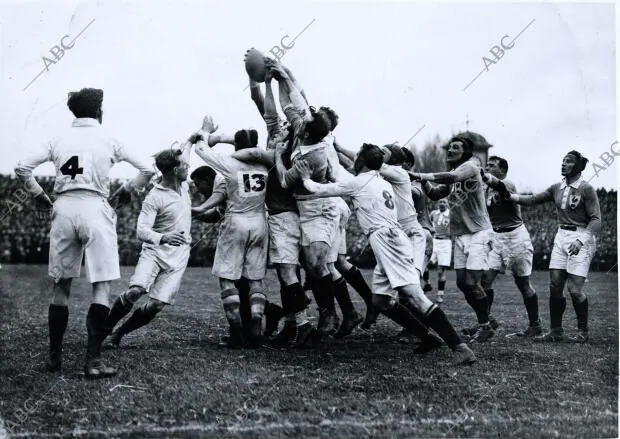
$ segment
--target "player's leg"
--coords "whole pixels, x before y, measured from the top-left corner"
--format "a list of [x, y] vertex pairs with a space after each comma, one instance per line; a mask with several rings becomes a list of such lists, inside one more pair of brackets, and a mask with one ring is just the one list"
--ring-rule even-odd
[[83, 211], [79, 217], [80, 221], [76, 226], [80, 240], [84, 243], [86, 276], [93, 289], [93, 301], [87, 314], [87, 324], [88, 338], [85, 369], [86, 378], [100, 378], [116, 374], [116, 369], [106, 366], [101, 359], [101, 347], [107, 332], [107, 321], [109, 314], [111, 282], [120, 278], [120, 268], [116, 230], [116, 213], [110, 205], [100, 199], [93, 199], [88, 206], [82, 206]]
[[72, 219], [73, 207], [65, 200], [61, 199], [56, 202], [51, 224], [48, 273], [53, 279], [53, 295], [48, 311], [49, 343], [49, 355], [46, 367], [51, 372], [60, 371], [62, 366], [62, 349], [64, 334], [68, 324], [69, 311], [68, 306], [72, 281], [72, 277], [79, 277], [83, 254], [81, 245], [75, 231]]
[[379, 312], [372, 304], [372, 292], [360, 270], [346, 259], [346, 254], [341, 252], [339, 255], [335, 265], [337, 270], [341, 273], [347, 283], [353, 287], [364, 301], [366, 305], [366, 316], [361, 324], [362, 329], [368, 329], [376, 322]]
[[427, 293], [432, 291], [432, 286], [430, 283], [430, 279], [429, 264], [431, 261], [434, 251], [434, 240], [432, 235], [430, 231], [426, 229], [422, 229], [425, 235], [426, 241], [423, 263], [423, 270], [422, 279], [424, 280], [423, 291]]
[[[134, 305], [143, 295], [147, 293], [160, 273], [160, 268], [157, 262], [157, 256], [155, 251], [147, 249], [143, 249], [133, 274], [129, 282], [130, 287], [116, 299], [110, 311], [107, 321], [106, 336], [110, 334], [123, 317], [124, 317], [130, 312]], [[120, 341], [120, 337], [118, 340], [110, 341], [109, 347], [117, 347]]]
[[[578, 254], [572, 256], [569, 260], [567, 266], [567, 288], [570, 295], [577, 318], [578, 326], [578, 332], [576, 335], [569, 337], [569, 340], [575, 342], [587, 342], [589, 337], [588, 334], [588, 299], [583, 289], [589, 270], [592, 258], [595, 254], [596, 244], [595, 238], [591, 238], [585, 242]], [[578, 238], [581, 231], [571, 232], [568, 241], [571, 242]]]
[[550, 282], [550, 296], [549, 301], [550, 323], [550, 331], [540, 336], [534, 338], [535, 341], [552, 342], [564, 341], [564, 336], [562, 324], [563, 317], [566, 307], [566, 299], [564, 295], [564, 290], [568, 276], [567, 270], [570, 259], [566, 248], [567, 244], [566, 233], [560, 229], [555, 237], [549, 266]]
[[588, 300], [586, 294], [582, 292], [586, 278], [581, 276], [575, 275], [569, 273], [567, 279], [567, 289], [571, 297], [572, 302], [577, 318], [578, 333], [576, 335], [569, 337], [570, 340], [576, 342], [587, 342], [589, 338], [588, 331]]
[[110, 343], [117, 346], [119, 345], [122, 337], [150, 323], [154, 319], [156, 315], [164, 309], [167, 303], [161, 301], [152, 297], [141, 306], [137, 308], [127, 320], [116, 330], [110, 335]]
[[538, 306], [538, 298], [536, 292], [530, 282], [530, 276], [515, 276], [514, 279], [517, 286], [522, 295], [528, 318], [529, 324], [528, 328], [517, 334], [518, 336], [533, 337], [542, 334], [541, 322], [540, 322]]
[[246, 338], [249, 334], [252, 319], [251, 314], [251, 310], [249, 298], [250, 294], [250, 281], [243, 276], [234, 282], [235, 286], [239, 294], [240, 302], [240, 312], [243, 331]]
[[248, 339], [251, 347], [259, 347], [263, 336], [262, 326], [265, 309], [266, 296], [262, 280], [250, 280], [250, 290], [249, 299], [252, 322], [250, 328], [250, 335]]
[[229, 338], [227, 341], [227, 346], [234, 348], [245, 346], [245, 338], [243, 332], [242, 322], [240, 310], [240, 298], [239, 293], [235, 286], [235, 280], [220, 278], [220, 284], [222, 303], [226, 318], [229, 324]]
[[490, 315], [495, 293], [493, 288], [493, 284], [496, 278], [499, 273], [499, 271], [495, 269], [490, 269], [488, 270], [484, 270], [482, 274], [481, 281], [481, 285], [487, 297], [489, 305], [489, 313]]
[[117, 371], [114, 368], [106, 366], [101, 360], [101, 349], [103, 341], [106, 335], [107, 323], [107, 319], [110, 311], [109, 304], [109, 298], [111, 286], [111, 281], [92, 282], [93, 300], [88, 311], [86, 322], [88, 338], [87, 343], [85, 370], [85, 374], [87, 378], [101, 378], [115, 375]]
[[[477, 360], [474, 354], [461, 339], [445, 314], [441, 308], [434, 304], [424, 295], [422, 290], [416, 285], [406, 285], [401, 287], [397, 288], [400, 294], [406, 295], [422, 317], [422, 323], [435, 331], [441, 338], [456, 354], [456, 364], [461, 365], [467, 365], [472, 364]], [[429, 337], [428, 336], [423, 344], [428, 344]], [[433, 348], [437, 345], [433, 344]]]
[[[335, 298], [342, 312], [343, 320], [334, 336], [337, 339], [343, 338], [351, 333], [357, 326], [363, 322], [363, 318], [357, 312], [352, 302], [348, 289], [346, 280], [340, 271], [336, 269], [335, 262], [328, 264], [334, 283]], [[335, 259], [337, 260], [337, 255]]]
[[438, 270], [437, 297], [437, 303], [443, 303], [445, 292], [446, 278], [445, 271], [449, 269], [452, 257], [452, 241], [449, 239], [441, 239], [437, 240], [438, 244], [437, 256]]
[[[116, 326], [131, 310], [140, 297], [147, 293], [146, 289], [137, 285], [132, 285], [129, 289], [120, 295], [115, 301], [110, 311], [106, 325], [106, 336], [110, 335]], [[110, 342], [110, 347], [116, 347], [119, 345], [120, 339], [113, 338]]]
[[308, 276], [313, 278], [312, 283], [312, 289], [319, 311], [319, 322], [317, 330], [321, 335], [331, 335], [335, 334], [338, 328], [339, 319], [336, 313], [335, 306], [335, 287], [332, 276], [327, 265], [327, 258], [330, 248], [329, 244], [325, 242], [316, 241], [302, 247], [304, 258], [308, 265], [306, 272]]

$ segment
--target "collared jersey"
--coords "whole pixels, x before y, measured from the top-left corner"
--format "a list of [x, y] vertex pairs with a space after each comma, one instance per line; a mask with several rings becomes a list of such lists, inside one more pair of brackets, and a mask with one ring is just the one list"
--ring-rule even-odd
[[[137, 235], [140, 240], [144, 241], [143, 248], [153, 249], [162, 255], [162, 259], [174, 267], [179, 265], [186, 260], [191, 240], [191, 200], [188, 182], [183, 182], [180, 187], [180, 192], [165, 187], [156, 182], [143, 201], [141, 211], [137, 223]], [[183, 232], [187, 240], [185, 246], [160, 245], [161, 236], [173, 232]]]

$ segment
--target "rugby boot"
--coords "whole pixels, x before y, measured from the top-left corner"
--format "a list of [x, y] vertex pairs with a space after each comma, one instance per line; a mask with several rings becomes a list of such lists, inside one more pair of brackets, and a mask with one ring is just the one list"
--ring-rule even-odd
[[533, 337], [533, 340], [537, 342], [562, 342], [566, 340], [564, 336], [563, 329], [561, 328], [552, 328], [550, 331], [542, 335]]
[[438, 293], [436, 299], [436, 303], [440, 304], [444, 302], [444, 294], [442, 294]]
[[578, 332], [577, 333], [573, 335], [568, 337], [568, 340], [573, 343], [584, 343], [588, 342], [589, 338], [588, 331], [586, 330], [578, 330]]
[[[475, 335], [478, 331], [480, 326], [478, 323], [477, 325], [467, 328], [461, 330], [462, 334], [467, 336], [471, 336]], [[499, 323], [495, 317], [491, 316], [489, 316], [489, 323], [492, 329], [495, 330], [499, 327]]]
[[307, 348], [314, 347], [319, 344], [321, 337], [319, 333], [312, 326], [309, 322], [303, 324], [296, 327], [295, 337], [292, 343], [292, 347], [297, 348]]
[[246, 341], [243, 335], [242, 327], [237, 328], [229, 327], [229, 339], [225, 342], [224, 346], [228, 348], [235, 349], [242, 348], [246, 346]]
[[113, 376], [117, 374], [117, 370], [114, 368], [105, 365], [100, 358], [94, 358], [89, 360], [88, 360], [85, 366], [85, 375], [87, 379], [94, 379], [105, 378]]
[[361, 325], [361, 328], [366, 330], [368, 329], [375, 324], [377, 320], [380, 313], [380, 312], [375, 306], [371, 305], [367, 306], [367, 307], [365, 319]]
[[339, 324], [339, 318], [335, 310], [323, 309], [319, 309], [319, 322], [317, 330], [321, 335], [325, 336], [329, 336], [333, 335], [337, 332]]
[[516, 336], [521, 337], [525, 337], [530, 338], [538, 336], [542, 334], [542, 328], [539, 320], [526, 329], [522, 331], [515, 334]]
[[53, 350], [55, 351], [50, 350], [49, 356], [48, 360], [46, 364], [46, 369], [50, 372], [57, 372], [61, 371], [62, 365], [62, 349], [58, 350]]
[[103, 348], [106, 349], [115, 349], [119, 347], [123, 335], [118, 331], [120, 330], [115, 330], [108, 336], [107, 341], [103, 344]]
[[265, 325], [264, 337], [267, 338], [271, 337], [278, 329], [279, 322], [283, 315], [282, 312], [282, 307], [279, 306], [272, 303], [270, 303], [268, 308], [265, 311], [266, 327]]
[[474, 334], [470, 340], [470, 342], [475, 342], [480, 343], [487, 342], [491, 338], [492, 338], [495, 332], [490, 323], [484, 325], [480, 325], [477, 332]]
[[441, 348], [444, 344], [443, 340], [439, 337], [433, 333], [429, 332], [427, 336], [422, 340], [422, 343], [417, 346], [414, 350], [414, 354], [425, 354], [434, 350]]
[[290, 321], [286, 321], [283, 326], [279, 333], [270, 339], [267, 344], [273, 347], [278, 347], [278, 348], [290, 346], [294, 341], [296, 337], [296, 333], [297, 329], [295, 322]]
[[460, 343], [462, 344], [457, 345], [454, 351], [455, 353], [455, 365], [471, 365], [476, 362], [476, 357], [474, 353], [465, 343]]
[[256, 316], [252, 318], [250, 329], [250, 332], [248, 342], [249, 347], [254, 348], [259, 348], [262, 341], [262, 316]]
[[356, 311], [352, 311], [354, 312], [349, 313], [344, 316], [341, 324], [338, 330], [334, 336], [337, 339], [341, 339], [348, 335], [361, 323], [362, 323], [363, 319]]

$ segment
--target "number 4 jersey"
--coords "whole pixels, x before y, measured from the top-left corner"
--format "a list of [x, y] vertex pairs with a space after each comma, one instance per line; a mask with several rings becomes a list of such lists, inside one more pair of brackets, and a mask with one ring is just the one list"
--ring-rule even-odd
[[137, 189], [142, 189], [154, 174], [148, 164], [142, 163], [129, 155], [122, 144], [106, 134], [97, 120], [89, 118], [79, 118], [74, 120], [72, 127], [69, 131], [46, 144], [44, 148], [19, 163], [15, 170], [16, 174], [26, 185], [26, 190], [35, 195], [43, 191], [32, 177], [32, 170], [45, 162], [52, 161], [56, 169], [56, 175], [54, 193], [59, 195], [74, 190], [86, 190], [98, 193], [106, 197], [109, 196], [109, 188], [110, 184], [109, 173], [113, 165], [120, 161], [127, 161], [140, 171], [139, 176], [134, 179], [133, 184]]

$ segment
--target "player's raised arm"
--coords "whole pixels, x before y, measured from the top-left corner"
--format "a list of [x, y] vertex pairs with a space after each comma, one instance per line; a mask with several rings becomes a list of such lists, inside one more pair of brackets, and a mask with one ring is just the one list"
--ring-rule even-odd
[[259, 163], [269, 168], [275, 167], [275, 152], [273, 149], [268, 151], [256, 148], [248, 148], [237, 151], [231, 155], [231, 157], [243, 162]]
[[26, 191], [35, 197], [36, 204], [49, 208], [52, 206], [52, 201], [35, 179], [33, 176], [33, 170], [40, 165], [48, 161], [52, 161], [51, 154], [51, 144], [47, 144], [40, 150], [20, 161], [18, 163], [14, 170], [18, 179], [23, 184]]
[[553, 185], [544, 191], [537, 194], [529, 195], [511, 194], [510, 199], [518, 204], [531, 206], [532, 205], [541, 204], [553, 201]]
[[129, 192], [132, 188], [137, 190], [139, 192], [143, 191], [146, 186], [155, 174], [153, 171], [151, 165], [137, 158], [127, 151], [127, 149], [122, 144], [117, 143], [114, 148], [114, 152], [116, 161], [124, 161], [129, 163], [140, 172], [132, 179], [125, 182], [122, 187], [123, 190]]
[[[341, 144], [334, 139], [334, 143], [333, 144], [335, 149], [339, 156], [341, 163], [344, 167], [352, 167], [354, 160], [355, 162], [355, 157], [356, 153], [343, 147], [342, 146]], [[345, 165], [345, 163], [343, 163], [342, 156], [343, 156], [350, 162], [350, 166]]]

